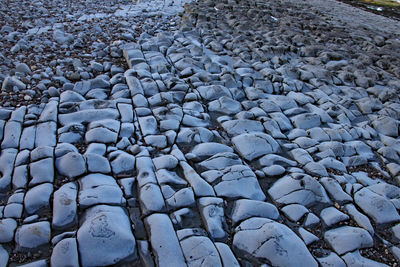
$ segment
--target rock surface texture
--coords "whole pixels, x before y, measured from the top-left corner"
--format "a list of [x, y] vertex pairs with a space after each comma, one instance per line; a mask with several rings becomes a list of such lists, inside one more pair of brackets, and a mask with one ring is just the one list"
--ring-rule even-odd
[[398, 266], [400, 258], [400, 99], [400, 23], [331, 0], [287, 1], [203, 0], [196, 1], [143, 0], [138, 3], [126, 0], [110, 1], [36, 1], [9, 2], [0, 7], [0, 266], [166, 266]]

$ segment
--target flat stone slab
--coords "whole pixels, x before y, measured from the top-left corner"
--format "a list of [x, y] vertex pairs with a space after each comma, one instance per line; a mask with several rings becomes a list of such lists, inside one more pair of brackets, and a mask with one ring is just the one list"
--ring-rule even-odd
[[264, 133], [245, 133], [240, 135], [239, 135], [232, 138], [232, 142], [234, 146], [241, 156], [246, 159], [250, 161], [267, 154], [273, 153], [277, 152], [279, 148], [279, 144], [269, 135]]
[[340, 255], [354, 250], [373, 246], [373, 240], [370, 234], [365, 230], [360, 228], [347, 226], [336, 228], [325, 232], [324, 237], [325, 241]]
[[82, 221], [83, 222], [78, 231], [77, 236], [80, 259], [82, 266], [103, 266], [116, 264], [124, 260], [134, 260], [137, 256], [135, 238], [132, 233], [130, 220], [125, 211], [122, 207], [102, 205], [98, 205], [87, 210], [84, 215]]
[[314, 259], [301, 239], [286, 226], [266, 218], [252, 218], [243, 222], [237, 227], [235, 229], [233, 244], [234, 249], [238, 254], [243, 253], [248, 256], [266, 260], [275, 266], [318, 266], [317, 262]]

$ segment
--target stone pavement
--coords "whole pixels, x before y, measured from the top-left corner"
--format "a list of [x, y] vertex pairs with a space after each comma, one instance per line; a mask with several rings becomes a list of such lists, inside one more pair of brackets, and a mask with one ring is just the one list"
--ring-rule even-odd
[[123, 53], [129, 69], [113, 67], [109, 64], [100, 65], [101, 73], [92, 79], [70, 83], [46, 103], [0, 110], [1, 142], [0, 169], [0, 190], [4, 195], [0, 208], [0, 266], [23, 264], [27, 266], [261, 266], [396, 266], [400, 257], [400, 187], [399, 91], [400, 87], [399, 64], [400, 43], [398, 35], [345, 28], [315, 13], [305, 5], [296, 6], [288, 2], [282, 7], [280, 1], [205, 1], [188, 4], [179, 30], [141, 36], [138, 41], [127, 44]]

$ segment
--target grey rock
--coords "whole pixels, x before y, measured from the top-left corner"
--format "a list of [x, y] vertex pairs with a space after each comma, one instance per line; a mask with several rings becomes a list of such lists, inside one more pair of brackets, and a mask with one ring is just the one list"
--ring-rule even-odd
[[8, 76], [3, 80], [1, 91], [11, 91], [15, 88], [14, 87], [18, 88], [18, 90], [24, 90], [26, 89], [26, 85], [15, 76]]
[[[266, 260], [271, 264], [275, 266], [318, 266], [317, 262], [314, 259], [301, 239], [286, 226], [269, 219], [263, 218], [252, 218], [242, 222], [237, 228], [236, 226], [233, 242], [234, 250], [239, 253], [243, 253], [261, 260]], [[302, 261], [298, 261], [301, 257]]]
[[79, 265], [78, 251], [76, 239], [74, 238], [66, 238], [57, 243], [53, 249], [50, 261], [52, 266], [63, 266], [78, 267]]
[[234, 255], [229, 246], [223, 243], [219, 242], [215, 242], [214, 244], [216, 247], [219, 253], [223, 266], [240, 266], [239, 262], [237, 260]]
[[141, 117], [138, 119], [141, 131], [144, 136], [149, 135], [153, 135], [158, 133], [158, 127], [156, 119], [152, 116], [147, 116], [145, 117]]
[[210, 101], [219, 99], [219, 98], [224, 96], [229, 98], [232, 97], [231, 93], [228, 88], [218, 85], [211, 85], [207, 86], [201, 86], [197, 88], [197, 90], [203, 99]]
[[6, 267], [9, 259], [9, 255], [6, 249], [5, 250], [1, 244], [0, 247], [0, 266], [2, 267]]
[[211, 143], [202, 143], [195, 146], [190, 153], [186, 154], [186, 158], [199, 161], [203, 160], [214, 155], [218, 153], [225, 152], [233, 152], [233, 149], [223, 144], [209, 142]]
[[360, 212], [358, 210], [353, 204], [348, 204], [344, 206], [345, 210], [356, 223], [361, 227], [365, 229], [372, 235], [374, 234], [374, 229], [368, 217]]
[[185, 179], [189, 182], [196, 196], [196, 197], [209, 196], [215, 196], [215, 193], [213, 189], [210, 184], [209, 184], [197, 174], [195, 170], [186, 162], [180, 162], [180, 167], [182, 168]]
[[240, 197], [241, 198], [246, 198], [256, 200], [265, 200], [265, 196], [258, 182], [257, 178], [252, 170], [248, 167], [244, 165], [236, 165], [225, 168], [221, 174], [221, 180], [217, 185], [213, 186], [218, 197], [234, 198], [233, 199]]
[[221, 125], [224, 129], [230, 136], [234, 136], [245, 133], [258, 132], [263, 132], [264, 128], [261, 122], [253, 120], [228, 120], [230, 121], [223, 122]]
[[4, 130], [4, 138], [2, 144], [1, 142], [1, 147], [2, 149], [11, 148], [18, 148], [22, 129], [22, 127], [21, 123], [14, 121], [10, 121], [6, 123]]
[[83, 216], [82, 223], [77, 233], [77, 237], [81, 266], [103, 266], [116, 264], [124, 260], [132, 260], [137, 259], [135, 238], [131, 230], [131, 224], [129, 218], [123, 208], [115, 206], [99, 205], [87, 210]]
[[362, 256], [358, 250], [356, 250], [356, 251], [345, 254], [347, 255], [342, 256], [342, 258], [345, 262], [347, 266], [352, 267], [370, 266], [373, 267], [387, 267], [388, 265], [377, 262], [369, 259]]
[[170, 155], [164, 155], [153, 159], [154, 166], [155, 166], [157, 170], [160, 169], [174, 169], [178, 165], [178, 161], [174, 156]]
[[116, 204], [120, 205], [126, 202], [123, 197], [123, 193], [113, 177], [102, 174], [89, 174], [80, 179], [80, 190], [78, 195], [79, 205], [83, 208], [99, 204]]
[[162, 194], [158, 185], [152, 183], [148, 183], [146, 184], [140, 188], [139, 193], [139, 199], [141, 206], [142, 212], [145, 216], [154, 212], [162, 212], [166, 210], [165, 204], [164, 201]]
[[85, 135], [85, 142], [88, 143], [96, 142], [105, 143], [116, 143], [119, 134], [106, 128], [100, 127], [89, 130]]
[[192, 236], [182, 240], [180, 243], [184, 255], [187, 262], [189, 266], [203, 266], [201, 265], [210, 266], [222, 266], [218, 251], [211, 240], [207, 237], [203, 236]]
[[349, 219], [349, 216], [338, 210], [334, 207], [329, 207], [324, 209], [323, 209], [320, 214], [320, 216], [323, 222], [329, 227], [335, 224]]
[[246, 134], [242, 134], [232, 138], [232, 142], [239, 153], [243, 157], [247, 160], [252, 160], [261, 156], [268, 154], [277, 152], [279, 148], [279, 144], [269, 135], [262, 133], [250, 133]]
[[12, 175], [13, 168], [10, 168], [10, 166], [14, 166], [15, 159], [17, 154], [17, 150], [15, 149], [2, 149], [0, 156], [0, 172], [2, 175], [0, 178], [0, 192], [3, 192], [9, 189], [12, 179], [11, 175]]
[[236, 165], [240, 165], [243, 163], [242, 162], [238, 155], [233, 153], [227, 152], [220, 152], [222, 153], [218, 153], [211, 157], [197, 164], [198, 168], [205, 169], [203, 170], [223, 169], [230, 166]]
[[148, 232], [150, 236], [150, 240], [156, 264], [161, 267], [168, 266], [187, 266], [183, 255], [182, 250], [170, 219], [167, 214], [161, 214], [157, 213], [149, 216], [144, 219], [145, 224]]
[[232, 221], [233, 225], [235, 225], [240, 222], [252, 217], [256, 217], [267, 218], [274, 220], [278, 219], [279, 213], [276, 207], [272, 204], [261, 201], [242, 199], [238, 199], [240, 200], [235, 201], [231, 216]]
[[319, 180], [320, 182], [324, 187], [328, 193], [330, 197], [340, 204], [345, 203], [352, 202], [352, 197], [343, 191], [342, 187], [340, 185], [335, 179], [331, 178], [324, 177]]
[[29, 184], [32, 186], [33, 185], [39, 184], [45, 182], [53, 182], [54, 180], [54, 162], [52, 158], [46, 158], [39, 161], [34, 162], [30, 164], [30, 174], [32, 178]]
[[24, 203], [25, 210], [28, 214], [32, 214], [37, 212], [41, 210], [42, 209], [49, 209], [50, 207], [50, 197], [53, 192], [53, 185], [49, 183], [45, 183], [36, 186], [32, 188], [27, 192], [25, 196]]
[[400, 217], [395, 208], [393, 204], [386, 198], [374, 192], [367, 188], [363, 188], [356, 192], [354, 196], [354, 200], [357, 205], [368, 215], [374, 220], [374, 222], [379, 224], [390, 223], [400, 221]]
[[111, 165], [112, 171], [114, 175], [128, 174], [133, 172], [135, 168], [135, 158], [134, 156], [122, 151], [117, 153], [119, 154], [113, 159], [112, 158]]
[[301, 174], [301, 176], [295, 179], [290, 176], [285, 176], [281, 178], [276, 182], [273, 185], [268, 191], [269, 195], [271, 196], [274, 201], [280, 204], [300, 204], [307, 207], [308, 206], [317, 203], [329, 203], [331, 202], [326, 192], [322, 186], [312, 177], [307, 175]]
[[313, 234], [301, 227], [298, 229], [298, 233], [303, 240], [304, 242], [307, 246], [319, 240], [319, 238]]
[[339, 267], [346, 267], [346, 265], [342, 259], [335, 253], [334, 252], [330, 252], [328, 256], [321, 258], [317, 258], [318, 261], [321, 266], [324, 267], [336, 266]]
[[299, 204], [293, 204], [283, 207], [281, 210], [289, 219], [295, 222], [299, 221], [303, 216], [309, 212], [309, 210], [305, 207]]
[[53, 37], [56, 42], [61, 45], [66, 44], [67, 44], [71, 43], [74, 39], [73, 35], [68, 33], [66, 33], [60, 30], [55, 30], [53, 33]]
[[70, 182], [61, 186], [58, 190], [54, 192], [53, 201], [53, 212], [52, 227], [56, 229], [64, 229], [75, 224], [77, 221], [77, 204], [76, 197], [77, 199], [78, 188], [75, 183]]
[[72, 178], [79, 176], [85, 173], [86, 171], [86, 163], [84, 158], [80, 153], [74, 152], [70, 152], [65, 155], [61, 157], [56, 159], [55, 165], [57, 169], [58, 172], [62, 175]]
[[43, 146], [47, 146], [54, 147], [56, 144], [57, 123], [52, 121], [50, 122], [46, 122], [38, 124], [36, 129], [35, 144], [36, 147]]
[[25, 224], [18, 228], [15, 235], [15, 241], [19, 249], [19, 250], [30, 249], [35, 249], [50, 242], [51, 231], [50, 227], [50, 223], [46, 221], [43, 221], [30, 224]]
[[218, 100], [211, 101], [208, 105], [208, 110], [211, 112], [219, 112], [225, 114], [232, 115], [236, 114], [242, 110], [242, 106], [241, 106], [240, 102], [237, 101], [225, 96], [218, 98]]
[[294, 126], [298, 128], [305, 129], [309, 129], [320, 126], [321, 122], [320, 117], [318, 114], [308, 113], [303, 113], [305, 114], [300, 114], [295, 116], [291, 118], [292, 121]]
[[90, 172], [96, 172], [103, 173], [107, 174], [111, 172], [111, 169], [109, 161], [104, 157], [98, 154], [91, 153], [86, 153], [88, 154], [85, 154], [89, 173]]
[[192, 189], [190, 188], [185, 188], [175, 191], [171, 186], [167, 185], [163, 185], [161, 188], [163, 194], [166, 201], [165, 201], [169, 210], [174, 210], [185, 207], [189, 207], [194, 206], [195, 202], [194, 194]]
[[13, 241], [14, 237], [14, 233], [16, 228], [17, 228], [17, 222], [13, 219], [10, 218], [0, 219], [0, 243], [5, 243]]
[[390, 117], [386, 116], [379, 116], [377, 119], [372, 122], [372, 124], [377, 131], [382, 134], [389, 136], [397, 137], [399, 132], [399, 124], [397, 121]]
[[344, 226], [326, 231], [324, 237], [325, 241], [334, 249], [334, 251], [341, 255], [354, 250], [363, 248], [372, 247], [373, 245], [373, 240], [370, 234], [365, 230], [360, 228], [348, 226]]
[[226, 233], [227, 226], [224, 215], [223, 200], [219, 198], [209, 197], [203, 197], [198, 200], [198, 204], [201, 216], [206, 229], [209, 234], [213, 240], [220, 241], [227, 239], [227, 231]]

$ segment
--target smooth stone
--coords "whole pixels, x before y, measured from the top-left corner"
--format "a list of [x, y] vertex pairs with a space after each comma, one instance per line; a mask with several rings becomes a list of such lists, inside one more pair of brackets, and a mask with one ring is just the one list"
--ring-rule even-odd
[[77, 243], [75, 238], [66, 238], [57, 243], [53, 249], [51, 257], [50, 262], [52, 266], [62, 266], [79, 267], [79, 261], [78, 254]]
[[240, 265], [238, 261], [235, 257], [229, 246], [223, 243], [219, 242], [215, 242], [214, 244], [216, 247], [219, 253], [223, 266], [230, 266], [235, 267], [235, 266], [239, 267]]
[[342, 256], [342, 258], [345, 262], [347, 266], [352, 267], [366, 266], [373, 267], [388, 267], [388, 265], [375, 261], [374, 261], [362, 256], [358, 250], [356, 250], [356, 251], [348, 253], [347, 254]]
[[32, 214], [44, 209], [50, 208], [50, 199], [51, 195], [53, 192], [53, 185], [49, 183], [45, 183], [36, 186], [30, 189], [26, 194], [24, 200], [24, 204], [25, 210], [28, 214]]
[[122, 151], [115, 157], [116, 158], [111, 160], [111, 168], [114, 175], [129, 174], [133, 172], [135, 168], [135, 157], [132, 155]]
[[70, 152], [65, 155], [61, 157], [56, 159], [56, 166], [57, 170], [60, 174], [70, 178], [73, 178], [81, 175], [85, 173], [86, 171], [86, 163], [84, 158], [80, 153], [74, 152]]
[[334, 266], [341, 267], [345, 267], [347, 266], [343, 260], [337, 254], [333, 252], [330, 252], [328, 256], [321, 258], [317, 258], [318, 261], [322, 267], [329, 267]]
[[289, 219], [295, 222], [299, 221], [303, 216], [309, 212], [309, 210], [305, 207], [299, 204], [293, 204], [283, 207], [281, 210]]
[[102, 155], [91, 153], [86, 153], [85, 156], [86, 156], [86, 160], [89, 172], [97, 172], [107, 174], [111, 172], [111, 169], [109, 161], [104, 157]]
[[249, 218], [254, 217], [259, 217], [271, 219], [275, 220], [279, 218], [279, 213], [277, 209], [274, 205], [261, 201], [244, 199], [240, 199], [235, 201], [231, 216], [232, 221], [233, 225], [235, 225]]
[[239, 135], [245, 133], [260, 132], [264, 132], [264, 128], [261, 122], [253, 120], [230, 120], [222, 123], [221, 125], [224, 129], [230, 136], [234, 136]]
[[125, 200], [123, 196], [123, 193], [119, 186], [113, 177], [102, 174], [96, 173], [94, 174], [90, 174], [85, 176], [79, 180], [80, 184], [80, 190], [78, 196], [79, 203], [82, 208], [100, 204], [113, 204], [120, 205], [125, 204]]
[[216, 248], [213, 243], [208, 237], [202, 236], [192, 236], [187, 238], [179, 242], [182, 248], [182, 250], [184, 255], [189, 266], [202, 266], [200, 265], [209, 266], [222, 266], [219, 254]]
[[201, 216], [206, 229], [209, 234], [213, 240], [220, 241], [224, 241], [227, 237], [227, 231], [226, 233], [227, 226], [224, 215], [223, 201], [221, 198], [209, 197], [203, 197], [198, 200], [198, 204]]
[[17, 222], [13, 219], [10, 218], [0, 219], [0, 243], [5, 243], [13, 241], [15, 229], [17, 228]]
[[144, 221], [148, 232], [150, 236], [150, 240], [156, 264], [161, 267], [174, 266], [178, 267], [182, 266], [187, 266], [183, 253], [176, 234], [171, 221], [169, 217], [165, 214], [155, 213], [145, 218]]
[[341, 226], [343, 227], [336, 228], [325, 232], [324, 237], [325, 241], [334, 249], [334, 251], [341, 255], [354, 250], [363, 248], [372, 247], [373, 245], [373, 240], [370, 234], [365, 230], [360, 228], [348, 226]]
[[73, 225], [77, 222], [77, 198], [78, 188], [76, 183], [71, 182], [61, 186], [58, 190], [54, 192], [53, 199], [53, 212], [52, 227], [56, 229], [64, 229], [69, 227]]
[[81, 225], [77, 233], [77, 237], [81, 266], [103, 266], [116, 264], [124, 260], [133, 260], [137, 258], [135, 238], [131, 230], [131, 224], [128, 216], [123, 208], [116, 206], [98, 205], [88, 209], [83, 216]]
[[261, 156], [268, 154], [277, 152], [279, 148], [279, 144], [269, 135], [262, 133], [251, 133], [247, 134], [243, 134], [236, 136], [232, 138], [232, 142], [234, 146], [237, 150], [241, 156], [250, 161]]
[[41, 246], [49, 243], [51, 235], [50, 223], [46, 221], [43, 221], [30, 224], [25, 224], [19, 227], [16, 232], [15, 237], [15, 241], [19, 250], [31, 249], [35, 249]]
[[314, 259], [301, 239], [286, 226], [269, 219], [263, 218], [251, 218], [241, 223], [235, 230], [233, 241], [234, 250], [239, 253], [247, 254], [252, 257], [258, 258], [261, 260], [267, 260], [272, 266], [318, 266], [317, 262]]
[[52, 158], [48, 158], [38, 161], [34, 162], [30, 164], [30, 174], [32, 178], [29, 184], [32, 186], [33, 185], [39, 184], [45, 182], [53, 182], [54, 180], [54, 162]]
[[203, 160], [214, 155], [218, 153], [225, 152], [229, 152], [233, 153], [233, 149], [223, 144], [209, 142], [211, 143], [202, 143], [197, 145], [191, 150], [190, 154], [185, 154], [186, 158], [199, 160], [197, 161]]
[[322, 220], [328, 227], [340, 222], [344, 221], [349, 219], [350, 217], [337, 209], [334, 207], [330, 207], [323, 209], [320, 214], [320, 216]]

